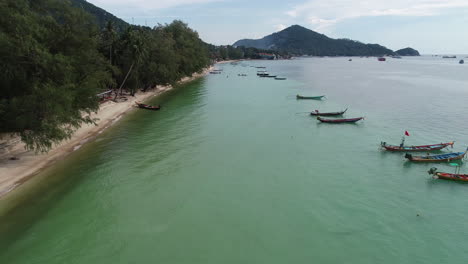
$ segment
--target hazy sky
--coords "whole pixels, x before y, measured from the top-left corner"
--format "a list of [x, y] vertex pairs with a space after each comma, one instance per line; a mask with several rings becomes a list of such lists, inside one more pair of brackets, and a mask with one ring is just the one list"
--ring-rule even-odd
[[468, 0], [292, 0], [288, 1], [272, 0], [156, 0], [87, 0], [92, 3], [131, 23], [153, 26], [159, 23], [168, 23], [175, 19], [181, 19], [198, 32], [204, 41], [214, 44], [230, 44], [242, 38], [260, 38], [294, 24], [298, 24], [334, 38], [348, 38], [368, 43], [378, 43], [394, 50], [409, 46], [427, 54], [432, 53], [468, 53]]

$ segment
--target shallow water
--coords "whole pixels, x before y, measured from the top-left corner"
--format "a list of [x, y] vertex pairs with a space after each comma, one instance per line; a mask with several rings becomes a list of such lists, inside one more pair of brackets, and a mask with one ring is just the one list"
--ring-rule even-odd
[[[405, 161], [402, 153], [388, 153], [377, 150], [381, 140], [397, 145], [406, 129], [412, 135], [405, 140], [408, 145], [456, 141], [453, 151], [463, 151], [468, 144], [468, 103], [468, 65], [459, 65], [456, 61], [429, 57], [395, 59], [379, 62], [374, 58], [311, 58], [286, 61], [255, 61], [221, 65], [224, 74], [211, 75], [163, 95], [151, 103], [164, 105], [162, 112], [135, 111], [110, 130], [22, 188], [24, 203], [0, 220], [0, 263], [322, 263], [466, 263], [468, 252], [464, 248], [468, 233], [464, 228], [468, 225], [468, 185], [433, 179], [425, 172], [432, 166], [450, 172], [455, 169], [445, 164], [412, 164]], [[336, 125], [319, 123], [305, 112], [341, 110], [349, 106], [346, 117], [365, 116], [365, 120], [355, 124]], [[271, 73], [289, 77], [285, 82], [256, 77], [256, 66], [262, 65]], [[295, 100], [295, 94], [328, 96], [325, 101]], [[468, 174], [468, 169], [464, 163], [460, 169]], [[248, 77], [238, 77], [237, 73], [247, 73]]]

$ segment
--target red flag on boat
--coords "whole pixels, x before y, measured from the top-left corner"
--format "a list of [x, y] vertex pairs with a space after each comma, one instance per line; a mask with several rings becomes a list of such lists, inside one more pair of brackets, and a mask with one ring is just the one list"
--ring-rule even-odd
[[405, 136], [410, 136], [409, 132], [407, 131], [405, 131]]

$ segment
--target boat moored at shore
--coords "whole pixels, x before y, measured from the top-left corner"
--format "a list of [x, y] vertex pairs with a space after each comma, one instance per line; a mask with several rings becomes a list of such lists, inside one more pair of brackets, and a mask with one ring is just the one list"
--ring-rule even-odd
[[134, 103], [138, 106], [138, 107], [142, 109], [153, 110], [160, 110], [161, 108], [161, 106], [160, 105], [156, 106], [153, 106], [137, 102]]

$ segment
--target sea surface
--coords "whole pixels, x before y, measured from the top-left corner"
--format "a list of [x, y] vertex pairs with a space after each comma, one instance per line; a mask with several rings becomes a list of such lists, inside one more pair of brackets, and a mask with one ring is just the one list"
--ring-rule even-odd
[[[123, 263], [206, 264], [273, 263], [392, 263], [468, 263], [468, 184], [432, 179], [427, 170], [435, 166], [441, 171], [453, 172], [456, 168], [445, 164], [415, 164], [405, 161], [403, 153], [389, 153], [379, 150], [380, 141], [398, 145], [407, 130], [406, 145], [430, 144], [455, 141], [454, 148], [440, 152], [464, 151], [468, 145], [468, 64], [460, 65], [457, 59], [423, 56], [378, 62], [376, 58], [306, 58], [282, 61], [250, 61], [217, 65], [223, 74], [210, 75], [169, 92], [150, 102], [164, 106], [160, 112], [137, 110], [126, 116], [115, 126], [56, 165], [19, 188], [16, 197], [1, 203], [17, 204], [16, 208], [0, 219], [0, 264]], [[323, 124], [307, 114], [311, 111], [337, 111], [346, 109], [346, 117], [366, 117], [356, 124]], [[284, 81], [256, 77], [257, 66], [264, 66], [270, 73], [288, 77]], [[295, 100], [295, 95], [327, 95], [325, 100]], [[461, 172], [468, 173], [467, 164], [461, 163]]]

